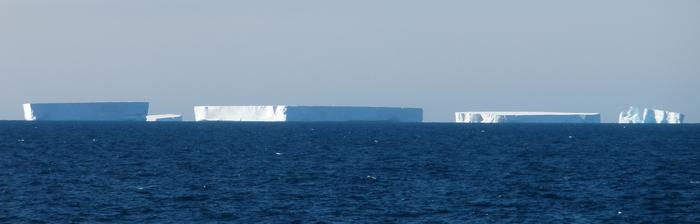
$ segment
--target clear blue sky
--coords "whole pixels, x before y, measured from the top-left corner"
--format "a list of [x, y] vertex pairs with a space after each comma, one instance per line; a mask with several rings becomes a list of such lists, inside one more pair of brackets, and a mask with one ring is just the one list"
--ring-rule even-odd
[[404, 106], [424, 107], [426, 121], [452, 121], [454, 111], [536, 111], [601, 112], [605, 122], [615, 121], [618, 113], [632, 104], [684, 112], [690, 122], [700, 122], [700, 0], [638, 0], [524, 1], [520, 0], [468, 1], [357, 0], [349, 1], [284, 1], [70, 0], [0, 0], [0, 119], [22, 119], [21, 104], [27, 102], [150, 100], [152, 113], [181, 113], [191, 119], [193, 105], [239, 105], [262, 104]]

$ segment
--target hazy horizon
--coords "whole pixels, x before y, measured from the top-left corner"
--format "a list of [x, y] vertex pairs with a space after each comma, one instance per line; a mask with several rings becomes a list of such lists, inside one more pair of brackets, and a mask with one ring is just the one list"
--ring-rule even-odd
[[61, 1], [0, 1], [0, 120], [21, 120], [23, 103], [109, 101], [149, 101], [152, 114], [168, 113], [183, 114], [188, 121], [193, 119], [193, 105], [329, 105], [422, 107], [427, 122], [450, 122], [457, 111], [537, 111], [602, 113], [602, 122], [615, 122], [619, 113], [631, 106], [655, 108], [684, 113], [688, 123], [700, 123], [700, 87], [700, 1], [687, 0], [667, 1], [640, 0], [602, 1], [436, 1], [359, 1], [345, 2], [311, 1], [119, 1], [69, 0]]

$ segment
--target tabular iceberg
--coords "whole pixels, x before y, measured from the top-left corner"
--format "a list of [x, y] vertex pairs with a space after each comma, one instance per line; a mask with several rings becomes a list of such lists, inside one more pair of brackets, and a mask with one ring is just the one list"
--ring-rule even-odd
[[146, 116], [148, 112], [149, 103], [145, 102], [89, 102], [85, 103], [38, 103], [40, 104], [29, 103], [23, 104], [24, 114], [25, 120], [34, 121], [114, 121], [146, 121]]
[[626, 111], [621, 112], [619, 116], [619, 123], [653, 123], [662, 124], [660, 123], [669, 124], [679, 124], [683, 123], [684, 115], [680, 113], [661, 110], [644, 108], [642, 109], [632, 106]]
[[455, 114], [457, 123], [600, 123], [600, 113], [570, 113], [548, 112], [456, 112]]
[[146, 118], [147, 121], [152, 122], [175, 122], [182, 121], [182, 115], [176, 114], [157, 114], [155, 115], [148, 115]]
[[279, 105], [275, 106], [198, 106], [194, 108], [195, 114], [195, 121], [240, 121], [263, 122], [282, 122], [286, 121], [299, 122], [331, 122], [354, 121], [381, 121], [404, 122], [422, 122], [423, 116], [421, 108], [403, 108], [381, 107], [363, 107], [341, 106], [294, 106]]

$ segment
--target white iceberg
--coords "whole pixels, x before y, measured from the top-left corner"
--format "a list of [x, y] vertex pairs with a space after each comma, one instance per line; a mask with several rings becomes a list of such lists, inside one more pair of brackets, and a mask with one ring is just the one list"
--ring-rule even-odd
[[29, 103], [23, 104], [24, 114], [25, 120], [32, 121], [146, 121], [146, 116], [148, 112], [149, 103], [145, 102], [87, 102], [85, 103]]
[[154, 115], [148, 115], [146, 118], [147, 121], [152, 122], [175, 122], [182, 121], [182, 115], [176, 114], [156, 114]]
[[679, 124], [683, 123], [684, 115], [680, 113], [661, 110], [655, 109], [642, 108], [632, 106], [626, 111], [621, 112], [619, 116], [619, 123], [645, 123], [668, 124]]
[[381, 121], [404, 122], [422, 122], [423, 116], [421, 108], [368, 107], [336, 106], [294, 106], [279, 105], [275, 106], [198, 106], [194, 107], [195, 117], [195, 121], [238, 121], [261, 122], [282, 122], [286, 121], [299, 122], [332, 122], [355, 121]]
[[600, 113], [571, 113], [549, 112], [456, 112], [455, 115], [457, 123], [600, 123]]

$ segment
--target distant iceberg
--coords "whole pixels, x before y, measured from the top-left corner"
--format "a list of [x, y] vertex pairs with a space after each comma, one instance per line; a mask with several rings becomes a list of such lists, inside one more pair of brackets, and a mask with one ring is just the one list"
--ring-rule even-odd
[[182, 121], [182, 115], [176, 114], [156, 114], [154, 115], [148, 115], [146, 118], [147, 121], [152, 122], [175, 122]]
[[684, 115], [680, 113], [661, 110], [655, 109], [641, 108], [632, 106], [626, 111], [621, 112], [619, 116], [619, 123], [646, 123], [669, 124], [679, 124], [683, 123]]
[[423, 116], [421, 108], [368, 107], [334, 106], [294, 106], [279, 105], [275, 106], [198, 106], [194, 108], [195, 116], [195, 121], [239, 121], [262, 122], [282, 122], [286, 121], [299, 122], [332, 122], [355, 121], [381, 121], [404, 122], [422, 122]]
[[145, 102], [87, 102], [85, 103], [29, 103], [23, 104], [23, 107], [25, 120], [32, 121], [146, 121], [146, 116], [148, 112], [149, 103]]
[[600, 123], [600, 113], [571, 113], [549, 112], [456, 112], [455, 115], [457, 123]]

